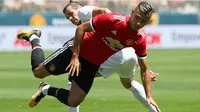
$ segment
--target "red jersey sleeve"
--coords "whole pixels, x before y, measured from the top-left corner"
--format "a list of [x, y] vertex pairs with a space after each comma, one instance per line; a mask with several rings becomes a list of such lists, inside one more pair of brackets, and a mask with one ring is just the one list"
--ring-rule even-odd
[[137, 43], [134, 47], [136, 53], [139, 59], [143, 59], [146, 58], [147, 54], [146, 45], [146, 40], [145, 35], [139, 33], [139, 35], [138, 33], [139, 39]]
[[110, 13], [106, 14], [101, 14], [94, 17], [90, 20], [90, 24], [93, 30], [98, 31], [106, 30], [110, 30], [117, 29], [123, 25], [122, 22], [123, 24], [126, 20], [126, 17], [115, 13]]

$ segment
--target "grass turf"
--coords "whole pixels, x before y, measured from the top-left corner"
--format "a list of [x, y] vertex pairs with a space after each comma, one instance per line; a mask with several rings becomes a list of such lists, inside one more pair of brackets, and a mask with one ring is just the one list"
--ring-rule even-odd
[[[200, 75], [199, 77], [200, 67], [199, 65], [200, 61], [200, 54], [199, 49], [177, 50], [149, 50], [148, 61], [150, 69], [161, 74], [158, 78], [157, 82], [152, 84], [153, 94], [154, 98], [157, 102], [163, 112], [193, 112], [200, 110], [199, 102], [200, 104]], [[28, 102], [30, 97], [35, 91], [40, 81], [46, 81], [55, 86], [67, 88], [67, 75], [49, 77], [43, 80], [35, 79], [32, 74], [31, 70], [30, 61], [30, 52], [21, 52], [13, 53], [1, 52], [0, 57], [0, 111], [3, 112], [68, 112], [67, 107], [59, 102], [55, 99], [50, 97], [46, 97], [37, 107], [32, 109], [28, 107]], [[130, 92], [124, 89], [120, 83], [118, 76], [116, 74], [106, 79], [100, 78], [96, 79], [92, 88], [89, 94], [81, 106], [81, 112], [148, 112], [133, 96]], [[138, 72], [135, 77], [136, 80], [141, 82]], [[49, 52], [45, 55], [48, 56]]]

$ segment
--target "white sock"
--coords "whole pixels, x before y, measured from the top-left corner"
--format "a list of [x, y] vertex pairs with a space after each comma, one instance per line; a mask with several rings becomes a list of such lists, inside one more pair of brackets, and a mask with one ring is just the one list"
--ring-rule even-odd
[[146, 96], [145, 91], [143, 85], [142, 85], [138, 82], [134, 80], [131, 82], [131, 86], [132, 85], [129, 89], [127, 89], [131, 91], [138, 101], [140, 101], [145, 107], [149, 109], [149, 112], [157, 112], [155, 107], [154, 106], [150, 104], [150, 106], [146, 101]]
[[47, 85], [42, 88], [42, 93], [45, 95], [47, 95], [49, 87], [51, 86], [49, 85]]
[[72, 107], [68, 106], [69, 112], [79, 112], [79, 106], [75, 107]]
[[38, 40], [39, 38], [37, 35], [33, 34], [29, 39], [30, 43], [33, 39], [37, 38]]
[[[68, 106], [69, 112], [79, 112], [79, 106], [75, 107], [72, 107]], [[71, 88], [71, 82], [69, 80], [68, 85], [68, 90], [72, 89]]]

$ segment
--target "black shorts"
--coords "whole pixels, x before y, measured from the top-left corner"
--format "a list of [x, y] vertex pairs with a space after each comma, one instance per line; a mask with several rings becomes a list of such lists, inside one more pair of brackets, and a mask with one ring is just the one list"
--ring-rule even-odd
[[[71, 59], [72, 54], [72, 50], [73, 42], [71, 40], [67, 42], [63, 45], [63, 47], [57, 50], [53, 53], [47, 58], [46, 58], [44, 62], [43, 62], [46, 69], [48, 71], [52, 74], [55, 75], [59, 75], [69, 72], [65, 70], [69, 64]], [[84, 92], [88, 93], [93, 83], [93, 81], [95, 77], [95, 75], [98, 70], [99, 66], [96, 65], [91, 63], [80, 56], [79, 59], [81, 66], [81, 71], [79, 72], [79, 76], [73, 75], [75, 76], [69, 76], [69, 81], [70, 81], [74, 80], [77, 84]]]

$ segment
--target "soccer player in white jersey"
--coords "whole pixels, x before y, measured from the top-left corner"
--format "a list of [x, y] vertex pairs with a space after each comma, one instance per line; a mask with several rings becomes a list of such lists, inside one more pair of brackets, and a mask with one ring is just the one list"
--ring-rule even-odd
[[[116, 53], [107, 59], [101, 66], [97, 74], [96, 73], [96, 77], [102, 76], [102, 77], [106, 78], [111, 75], [115, 73], [119, 74], [122, 85], [127, 89], [132, 92], [135, 97], [151, 112], [157, 112], [157, 111], [153, 105], [147, 103], [146, 100], [145, 92], [143, 86], [138, 82], [132, 79], [135, 73], [135, 68], [136, 68], [135, 64], [137, 63], [137, 57], [133, 48], [125, 48], [120, 51]], [[81, 4], [77, 2], [70, 2], [63, 10], [63, 12], [68, 20], [70, 20], [73, 24], [78, 26], [80, 24], [90, 20], [93, 17], [99, 14], [105, 13], [109, 13], [111, 12], [110, 10], [106, 8], [102, 8], [94, 6], [84, 6]], [[69, 112], [79, 112], [79, 106], [77, 107], [69, 107]], [[155, 81], [158, 74], [151, 71], [150, 71], [152, 76], [151, 77], [153, 81]], [[70, 90], [71, 86], [71, 82], [69, 82], [68, 87]], [[113, 31], [113, 35], [115, 33], [117, 33]]]

